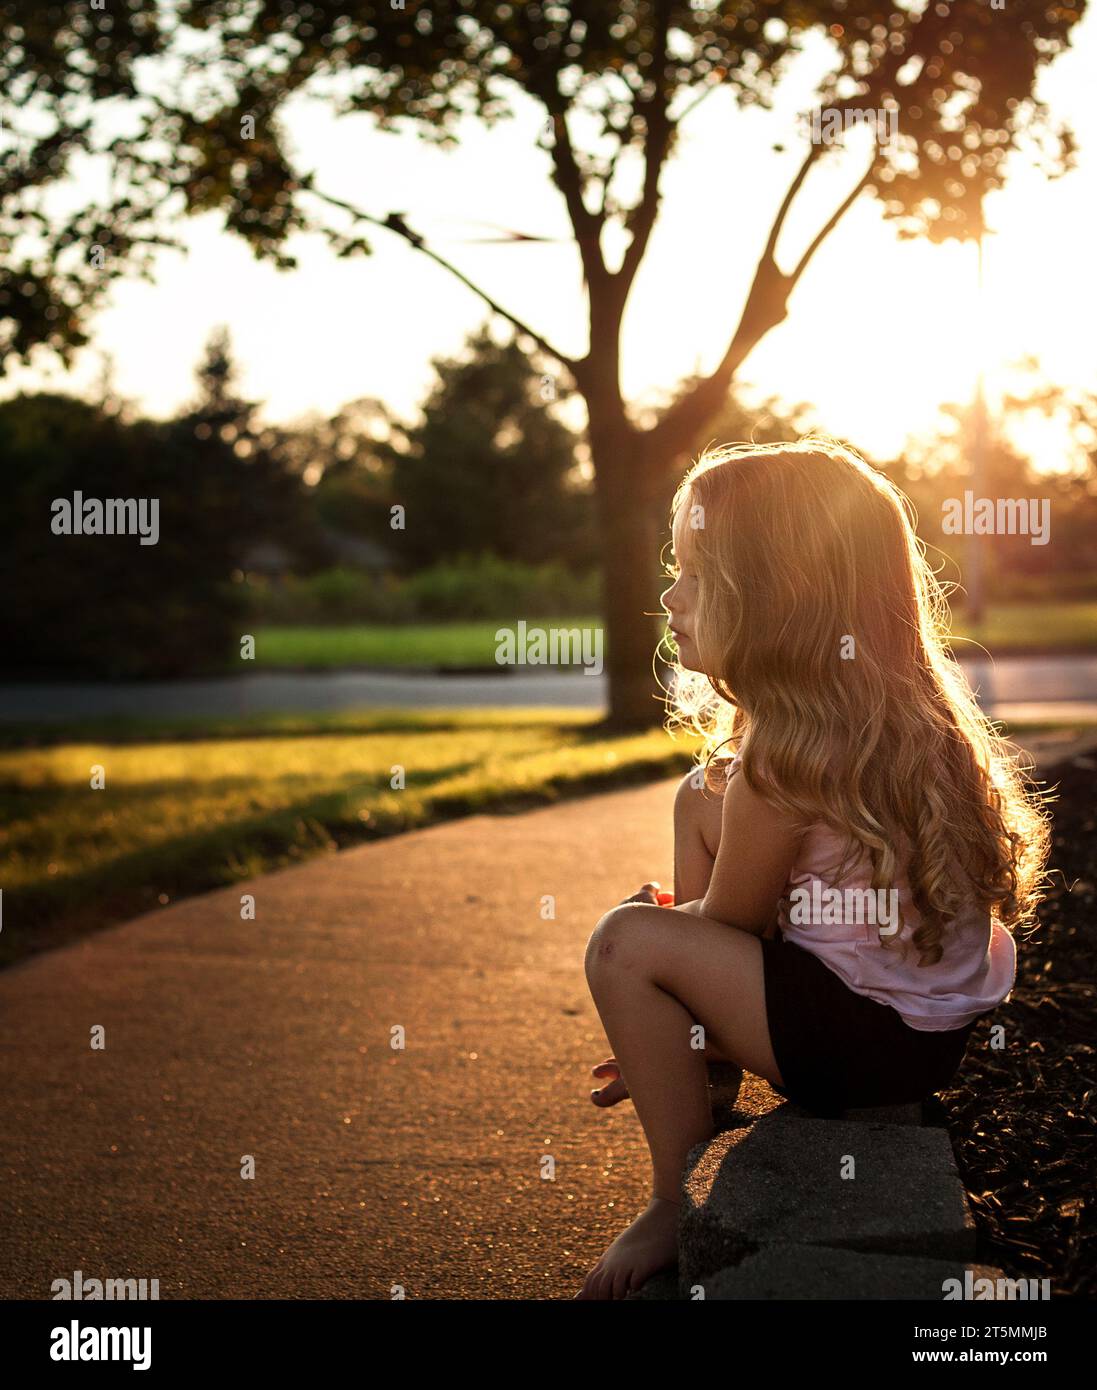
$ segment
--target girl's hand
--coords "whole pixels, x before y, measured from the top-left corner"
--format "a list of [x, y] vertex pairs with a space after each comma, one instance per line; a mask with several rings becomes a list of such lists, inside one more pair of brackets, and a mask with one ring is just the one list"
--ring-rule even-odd
[[592, 1068], [592, 1075], [599, 1079], [606, 1078], [608, 1083], [600, 1089], [591, 1092], [591, 1100], [598, 1107], [607, 1108], [630, 1096], [615, 1058], [611, 1057]]
[[632, 903], [641, 903], [650, 905], [667, 906], [674, 905], [674, 893], [663, 892], [658, 882], [653, 881], [644, 884], [638, 893], [624, 900], [621, 905]]

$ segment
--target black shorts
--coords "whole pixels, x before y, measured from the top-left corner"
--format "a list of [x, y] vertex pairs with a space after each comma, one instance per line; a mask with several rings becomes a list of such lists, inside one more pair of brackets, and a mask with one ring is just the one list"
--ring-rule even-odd
[[912, 1029], [894, 1008], [854, 992], [820, 958], [779, 936], [775, 939], [762, 938], [766, 1008], [772, 1047], [784, 1084], [773, 1089], [817, 1115], [836, 1116], [845, 1109], [913, 1103], [949, 1086], [964, 1057], [968, 1038], [979, 1019], [958, 1029], [931, 1032]]

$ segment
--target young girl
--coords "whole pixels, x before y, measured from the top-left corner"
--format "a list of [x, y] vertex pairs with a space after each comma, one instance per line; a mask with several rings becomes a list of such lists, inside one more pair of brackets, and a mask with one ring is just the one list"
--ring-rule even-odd
[[914, 1102], [950, 1084], [975, 1024], [1009, 994], [1016, 974], [1012, 930], [1031, 921], [1040, 896], [1049, 838], [1044, 807], [975, 703], [947, 648], [947, 608], [913, 531], [906, 498], [881, 474], [834, 441], [810, 437], [793, 444], [729, 447], [702, 455], [679, 487], [672, 510], [674, 581], [662, 598], [677, 651], [673, 723], [704, 734], [706, 766], [683, 780], [675, 804], [675, 906], [658, 906], [652, 883], [601, 919], [586, 950], [586, 976], [615, 1056], [593, 1070], [610, 1083], [591, 1097], [605, 1107], [630, 1095], [650, 1148], [654, 1180], [649, 1206], [603, 1255], [584, 1283], [580, 1298], [619, 1298], [675, 1259], [681, 1184], [687, 1151], [713, 1134], [705, 1063], [720, 1059], [738, 1063], [817, 1115], [838, 1115], [846, 1108]]

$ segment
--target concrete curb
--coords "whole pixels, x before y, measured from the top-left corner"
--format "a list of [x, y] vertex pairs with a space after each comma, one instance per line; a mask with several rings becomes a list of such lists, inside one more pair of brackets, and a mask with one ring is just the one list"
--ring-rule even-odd
[[680, 1239], [680, 1279], [691, 1286], [722, 1269], [734, 1266], [769, 1242], [780, 1242], [960, 1260], [974, 1256], [974, 1228], [946, 1134], [938, 1130], [854, 1121], [792, 1118], [779, 1110], [747, 1127], [730, 1130], [692, 1153], [686, 1173]]
[[766, 1082], [722, 1063], [709, 1065], [716, 1137], [690, 1152], [683, 1179], [678, 1268], [659, 1273], [632, 1297], [647, 1299], [944, 1299], [951, 1278], [970, 1289], [964, 1278], [1002, 1278], [1000, 1269], [976, 1265], [974, 1224], [946, 1130], [924, 1126], [920, 1104], [848, 1112], [839, 1119], [820, 1119], [779, 1096]]
[[702, 1286], [705, 1300], [769, 1300], [780, 1299], [827, 1300], [837, 1299], [941, 1301], [951, 1279], [962, 1290], [968, 1274], [972, 1279], [1001, 1277], [1001, 1270], [964, 1263], [876, 1253], [863, 1254], [838, 1248], [775, 1243], [746, 1258], [738, 1267], [720, 1271]]

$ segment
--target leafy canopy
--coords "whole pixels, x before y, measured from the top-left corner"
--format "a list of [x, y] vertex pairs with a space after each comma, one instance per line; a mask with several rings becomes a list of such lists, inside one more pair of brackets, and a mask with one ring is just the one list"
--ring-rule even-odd
[[[215, 208], [259, 256], [292, 267], [291, 233], [320, 231], [342, 255], [368, 252], [367, 223], [405, 227], [394, 209], [354, 209], [330, 195], [294, 157], [283, 111], [292, 97], [321, 97], [341, 114], [368, 113], [383, 130], [409, 122], [427, 139], [452, 144], [459, 118], [470, 113], [490, 124], [511, 114], [518, 88], [541, 103], [547, 115], [541, 144], [553, 152], [554, 175], [567, 199], [589, 279], [598, 269], [601, 231], [612, 222], [632, 233], [630, 280], [653, 220], [657, 178], [685, 113], [711, 89], [727, 85], [740, 105], [767, 104], [791, 60], [810, 42], [826, 41], [834, 61], [817, 94], [820, 106], [898, 109], [898, 140], [876, 145], [866, 183], [905, 232], [940, 239], [979, 231], [983, 195], [1002, 184], [1006, 154], [1028, 139], [1051, 175], [1070, 166], [1073, 137], [1032, 94], [1037, 71], [1064, 49], [1084, 6], [1013, 0], [997, 10], [986, 0], [888, 5], [857, 0], [752, 2], [705, 6], [653, 0], [585, 0], [581, 3], [407, 3], [406, 7], [296, 0], [133, 0], [0, 1], [0, 361], [42, 344], [66, 357], [85, 340], [86, 319], [114, 275], [150, 272], [156, 249], [175, 244], [181, 217]], [[613, 178], [623, 157], [644, 161], [643, 195], [620, 203]]]

